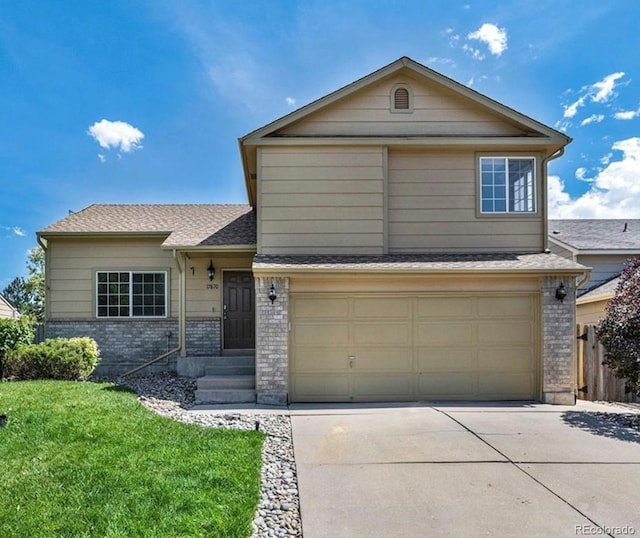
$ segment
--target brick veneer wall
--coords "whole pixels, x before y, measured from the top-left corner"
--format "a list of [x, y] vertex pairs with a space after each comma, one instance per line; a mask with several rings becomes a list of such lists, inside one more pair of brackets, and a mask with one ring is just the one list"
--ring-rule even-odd
[[[178, 319], [145, 320], [129, 319], [123, 320], [83, 319], [49, 320], [45, 326], [45, 338], [87, 336], [95, 339], [99, 346], [101, 359], [95, 374], [102, 375], [121, 374], [138, 366], [178, 346]], [[186, 328], [187, 353], [191, 356], [220, 355], [221, 330], [219, 318], [187, 319]], [[146, 368], [143, 372], [175, 371], [176, 367], [176, 356], [174, 355]]]
[[[289, 279], [285, 277], [258, 277], [255, 279], [256, 297], [256, 382], [257, 402], [263, 404], [286, 405], [288, 397], [288, 337]], [[272, 283], [275, 287], [277, 299], [272, 303], [268, 296]]]
[[[544, 403], [573, 405], [575, 401], [574, 390], [574, 375], [576, 344], [576, 335], [575, 306], [576, 294], [574, 278], [568, 277], [543, 277], [542, 282], [542, 314], [543, 346], [542, 350], [543, 372], [543, 399]], [[565, 286], [567, 294], [562, 304], [555, 296], [556, 289], [562, 282]]]

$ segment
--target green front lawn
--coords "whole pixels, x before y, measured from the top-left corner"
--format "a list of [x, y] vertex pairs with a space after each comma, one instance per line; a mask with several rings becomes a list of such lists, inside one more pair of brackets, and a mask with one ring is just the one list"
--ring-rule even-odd
[[158, 416], [142, 406], [133, 394], [110, 384], [46, 381], [0, 383], [0, 413], [9, 416], [6, 425], [0, 429], [0, 537], [194, 537], [201, 536], [245, 537], [250, 535], [252, 518], [258, 502], [263, 434], [201, 427], [182, 423]]

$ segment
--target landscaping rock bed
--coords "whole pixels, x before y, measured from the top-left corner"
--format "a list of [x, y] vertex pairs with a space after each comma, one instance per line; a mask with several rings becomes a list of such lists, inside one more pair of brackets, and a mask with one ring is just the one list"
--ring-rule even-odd
[[136, 392], [141, 403], [156, 413], [182, 422], [204, 426], [263, 431], [267, 436], [262, 450], [263, 464], [261, 475], [261, 496], [253, 524], [253, 537], [287, 537], [302, 536], [296, 468], [294, 458], [290, 418], [283, 414], [258, 414], [242, 413], [230, 414], [223, 411], [195, 412], [191, 410], [194, 404], [195, 380], [181, 377], [169, 373], [141, 375], [115, 379], [100, 378], [94, 380], [115, 382]]

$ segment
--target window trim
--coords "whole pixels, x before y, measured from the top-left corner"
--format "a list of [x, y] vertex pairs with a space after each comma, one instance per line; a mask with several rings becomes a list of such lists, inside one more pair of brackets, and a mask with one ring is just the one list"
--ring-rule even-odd
[[[540, 216], [540, 206], [539, 195], [540, 189], [538, 183], [540, 181], [541, 173], [538, 167], [539, 158], [535, 155], [529, 154], [505, 154], [484, 153], [477, 155], [476, 162], [477, 215], [484, 217], [511, 217], [521, 218]], [[483, 199], [482, 192], [482, 159], [502, 159], [507, 161], [507, 175], [508, 173], [508, 161], [513, 160], [531, 160], [533, 163], [533, 173], [534, 175], [532, 184], [533, 194], [533, 211], [508, 211], [509, 201], [508, 176], [506, 187], [506, 211], [483, 211], [482, 206]]]
[[[397, 83], [392, 86], [389, 97], [390, 101], [390, 113], [413, 113], [414, 107], [413, 93], [410, 85], [406, 83]], [[401, 109], [395, 108], [395, 94], [398, 89], [405, 89], [408, 93], [408, 103], [409, 105], [407, 109]]]
[[[95, 276], [94, 281], [95, 286], [93, 296], [95, 304], [94, 312], [96, 319], [121, 320], [143, 319], [147, 320], [158, 319], [165, 319], [169, 318], [170, 299], [169, 296], [169, 286], [170, 272], [166, 269], [124, 269], [111, 268], [107, 269], [94, 269]], [[99, 307], [98, 294], [99, 284], [98, 279], [101, 273], [129, 273], [129, 316], [100, 316], [98, 312]], [[133, 274], [164, 274], [164, 315], [160, 316], [155, 315], [151, 316], [137, 315], [133, 315]]]

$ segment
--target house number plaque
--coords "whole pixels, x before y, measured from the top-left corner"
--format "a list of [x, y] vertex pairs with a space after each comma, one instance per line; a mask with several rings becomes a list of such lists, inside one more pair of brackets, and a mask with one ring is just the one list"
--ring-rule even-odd
[[219, 289], [219, 285], [217, 283], [213, 283], [211, 284], [207, 284], [207, 289], [214, 290], [215, 290]]

